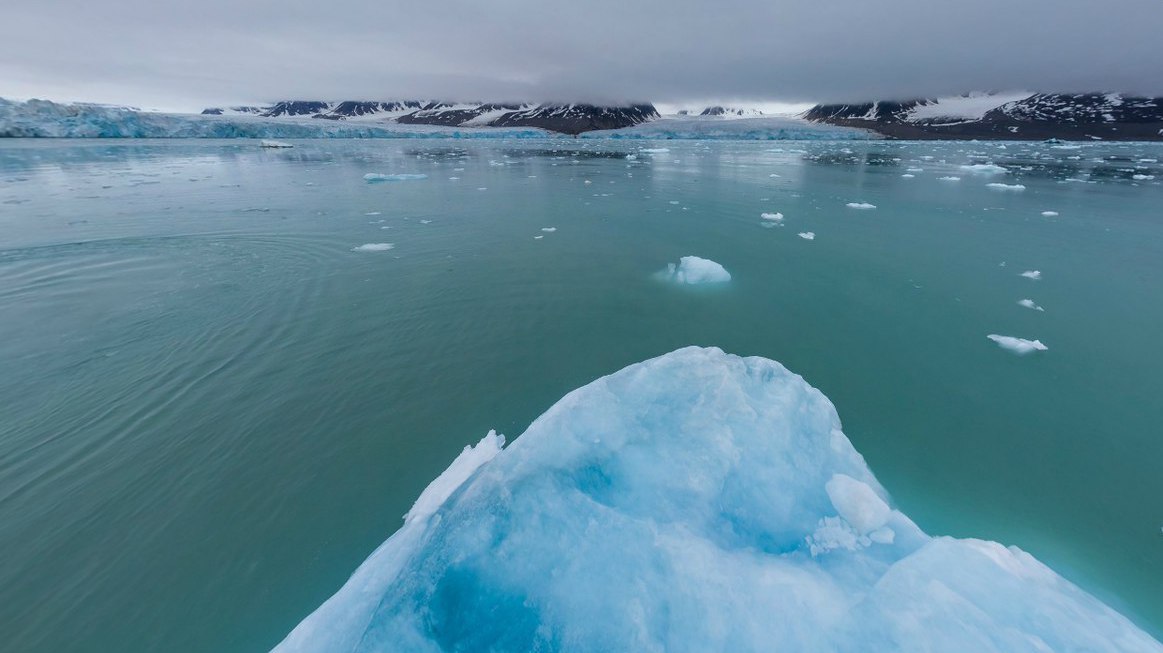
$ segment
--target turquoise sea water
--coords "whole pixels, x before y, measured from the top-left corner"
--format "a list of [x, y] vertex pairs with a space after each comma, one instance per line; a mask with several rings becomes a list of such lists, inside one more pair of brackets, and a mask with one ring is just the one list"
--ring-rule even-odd
[[[294, 150], [261, 150], [254, 141], [0, 142], [0, 633], [16, 651], [266, 650], [339, 587], [356, 565], [395, 530], [415, 497], [463, 447], [493, 428], [514, 436], [561, 395], [603, 374], [690, 343], [777, 359], [821, 389], [838, 407], [846, 432], [901, 508], [929, 532], [988, 538], [1025, 548], [1159, 637], [1163, 630], [1163, 431], [1163, 345], [1163, 146], [1095, 143], [1068, 150], [1043, 144], [714, 142], [634, 143], [566, 140], [518, 142], [297, 141]], [[658, 281], [654, 273], [687, 254], [714, 259], [733, 275], [723, 288], [684, 288]], [[989, 333], [1040, 339], [1050, 349], [1020, 358], [985, 339]], [[368, 184], [366, 173], [428, 175], [423, 179]], [[999, 163], [1011, 172], [988, 176], [961, 165]], [[784, 226], [764, 226], [763, 212], [782, 212]], [[992, 189], [988, 183], [1022, 184], [1025, 190]], [[391, 250], [351, 251], [384, 242]], [[1029, 297], [1045, 311], [1017, 305]]]

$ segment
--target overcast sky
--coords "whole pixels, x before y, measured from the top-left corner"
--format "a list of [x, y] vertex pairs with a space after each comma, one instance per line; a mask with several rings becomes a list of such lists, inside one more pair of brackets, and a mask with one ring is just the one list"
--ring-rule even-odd
[[184, 110], [219, 104], [261, 102], [284, 98], [355, 99], [433, 98], [498, 100], [686, 103], [707, 99], [790, 102], [847, 101], [954, 94], [970, 90], [1121, 91], [1163, 96], [1163, 0], [719, 0], [380, 0], [6, 0], [0, 16], [0, 97], [95, 101]]

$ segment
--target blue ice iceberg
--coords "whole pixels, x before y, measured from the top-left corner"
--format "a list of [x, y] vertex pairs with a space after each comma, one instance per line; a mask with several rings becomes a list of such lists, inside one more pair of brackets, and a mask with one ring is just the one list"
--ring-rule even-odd
[[1118, 614], [1020, 550], [988, 541], [927, 536], [892, 503], [841, 429], [837, 413], [825, 396], [776, 362], [692, 347], [639, 363], [570, 393], [534, 422], [510, 447], [494, 432], [466, 451], [421, 495], [400, 529], [363, 564], [341, 590], [289, 634], [277, 651], [593, 651], [703, 652], [798, 651], [893, 652], [1163, 651], [1161, 645]]

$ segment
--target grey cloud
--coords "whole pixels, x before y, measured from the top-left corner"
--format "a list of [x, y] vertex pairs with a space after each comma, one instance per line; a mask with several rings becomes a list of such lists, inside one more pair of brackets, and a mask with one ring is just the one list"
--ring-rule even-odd
[[969, 90], [1121, 91], [1163, 96], [1163, 1], [1125, 0], [1119, 4], [1076, 0], [978, 0], [974, 2], [821, 0], [759, 1], [636, 0], [447, 2], [261, 1], [224, 0], [97, 3], [77, 0], [23, 0], [5, 10], [0, 27], [0, 95], [57, 97], [172, 107], [288, 98], [431, 98], [497, 100], [685, 102], [693, 98], [718, 97], [757, 101], [837, 101], [941, 95]]

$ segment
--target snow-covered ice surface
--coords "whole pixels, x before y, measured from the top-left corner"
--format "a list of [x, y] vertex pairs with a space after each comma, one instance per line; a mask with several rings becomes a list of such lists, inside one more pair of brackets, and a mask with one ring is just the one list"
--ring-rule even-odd
[[910, 121], [922, 121], [944, 123], [978, 120], [984, 117], [986, 113], [1007, 103], [1023, 100], [1031, 96], [1031, 92], [994, 93], [974, 92], [959, 96], [943, 97], [915, 107], [910, 111], [906, 119]]
[[1022, 355], [1037, 351], [1045, 351], [1049, 348], [1039, 340], [1030, 340], [1017, 337], [992, 334], [986, 336], [1003, 348], [1018, 354]]
[[717, 349], [689, 347], [631, 366], [573, 391], [550, 408], [508, 447], [494, 431], [465, 451], [420, 497], [400, 528], [364, 562], [344, 586], [291, 632], [276, 649], [279, 653], [391, 651], [670, 651], [784, 651], [1004, 653], [1067, 651], [1159, 653], [1163, 647], [1124, 618], [1023, 551], [989, 541], [928, 536], [898, 510], [843, 432], [835, 409], [823, 394], [773, 360], [731, 356]]
[[695, 256], [683, 256], [677, 265], [672, 263], [667, 265], [667, 269], [658, 273], [658, 278], [680, 284], [690, 285], [723, 283], [731, 280], [731, 274], [720, 264], [711, 260]]

